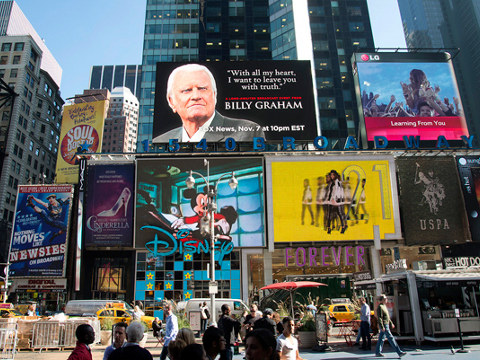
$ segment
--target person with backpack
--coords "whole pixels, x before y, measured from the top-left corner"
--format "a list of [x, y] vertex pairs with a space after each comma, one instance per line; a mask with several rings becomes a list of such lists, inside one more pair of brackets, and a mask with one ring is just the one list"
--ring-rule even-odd
[[207, 327], [207, 323], [210, 318], [210, 314], [209, 309], [206, 302], [203, 302], [203, 304], [200, 304], [201, 316], [201, 333], [204, 333]]

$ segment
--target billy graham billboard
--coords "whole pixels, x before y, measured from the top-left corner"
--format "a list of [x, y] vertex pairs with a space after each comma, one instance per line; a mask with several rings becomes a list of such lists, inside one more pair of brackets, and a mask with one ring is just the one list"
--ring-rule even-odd
[[38, 276], [49, 277], [65, 277], [65, 272], [69, 223], [73, 190], [72, 185], [19, 185], [18, 194], [9, 255], [10, 269], [10, 277], [34, 277]]
[[364, 130], [361, 123], [363, 141], [374, 141], [375, 136], [382, 136], [391, 141], [403, 141], [405, 136], [419, 136], [421, 140], [437, 140], [438, 136], [443, 136], [448, 140], [461, 140], [462, 136], [469, 136], [466, 122], [450, 55], [446, 53], [358, 53], [353, 55], [352, 63], [356, 86], [357, 100], [361, 107], [359, 111], [360, 119], [364, 119]]
[[157, 63], [156, 80], [155, 97], [155, 109], [153, 127], [153, 143], [169, 143], [170, 139], [178, 139], [178, 142], [199, 142], [203, 139], [209, 142], [217, 142], [232, 138], [238, 142], [252, 141], [254, 137], [262, 137], [271, 140], [280, 140], [285, 136], [291, 136], [299, 140], [313, 140], [319, 132], [316, 116], [310, 61], [249, 61], [235, 62], [226, 62], [205, 62], [193, 64], [177, 63]]
[[380, 239], [397, 239], [401, 236], [393, 157], [361, 156], [324, 157], [320, 160], [310, 157], [286, 157], [266, 156], [267, 181], [272, 185], [267, 188], [269, 223], [271, 230], [269, 240], [270, 246], [273, 242], [296, 242], [350, 240], [374, 240], [374, 225], [379, 225]]

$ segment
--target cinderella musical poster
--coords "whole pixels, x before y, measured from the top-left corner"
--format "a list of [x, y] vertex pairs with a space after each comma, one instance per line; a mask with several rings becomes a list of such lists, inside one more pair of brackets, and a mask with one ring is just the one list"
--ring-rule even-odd
[[134, 164], [112, 165], [92, 165], [88, 167], [88, 179], [86, 209], [85, 246], [90, 247], [125, 246], [132, 246], [133, 232], [133, 204]]

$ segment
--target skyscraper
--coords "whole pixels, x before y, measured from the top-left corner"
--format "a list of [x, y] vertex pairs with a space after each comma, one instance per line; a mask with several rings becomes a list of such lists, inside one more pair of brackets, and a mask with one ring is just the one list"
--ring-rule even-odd
[[469, 128], [471, 134], [480, 135], [480, 104], [477, 99], [477, 93], [480, 86], [480, 65], [477, 60], [480, 54], [480, 2], [473, 0], [454, 1], [446, 0], [398, 0], [399, 7], [402, 19], [406, 41], [409, 48], [459, 48], [460, 50], [453, 60], [453, 63], [465, 114]]
[[358, 129], [358, 120], [351, 65], [349, 60], [354, 52], [374, 48], [373, 39], [366, 0], [358, 1], [349, 1], [311, 0], [307, 1], [287, 0], [270, 1], [270, 17], [272, 41], [272, 51], [273, 59], [280, 60], [311, 60], [313, 64], [316, 83], [317, 99], [322, 135], [332, 138], [343, 138], [350, 135], [356, 136]]
[[268, 8], [268, 0], [225, 1], [213, 0], [206, 1], [192, 0], [179, 0], [174, 2], [165, 0], [147, 0], [143, 53], [142, 60], [142, 75], [138, 140], [137, 151], [142, 151], [143, 147], [141, 143], [147, 140], [152, 141], [152, 133], [155, 87], [156, 62], [181, 61], [259, 60], [271, 59]]
[[140, 93], [141, 69], [141, 65], [98, 65], [92, 66], [91, 70], [89, 86], [90, 89], [107, 89], [111, 92], [116, 87], [126, 87], [138, 98]]
[[357, 134], [358, 122], [350, 60], [352, 53], [364, 49], [372, 50], [374, 46], [366, 0], [351, 1], [343, 0], [338, 1], [322, 0], [299, 1], [295, 0], [245, 1], [191, 1], [173, 2], [160, 0], [148, 0], [147, 5], [142, 68], [143, 73], [139, 129], [139, 152], [143, 147], [140, 143], [151, 139], [155, 88], [155, 65], [157, 61], [244, 60], [272, 59], [277, 60], [310, 60], [315, 73], [319, 118], [322, 134], [335, 139]]
[[138, 115], [139, 104], [137, 99], [127, 87], [115, 87], [111, 93], [108, 114], [105, 120], [102, 145], [102, 152], [109, 153], [109, 152], [116, 153], [114, 152], [124, 153], [136, 151], [137, 141]]

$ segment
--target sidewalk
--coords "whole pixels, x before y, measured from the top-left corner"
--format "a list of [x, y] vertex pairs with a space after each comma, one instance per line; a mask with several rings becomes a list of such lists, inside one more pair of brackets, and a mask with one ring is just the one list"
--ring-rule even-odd
[[[469, 343], [465, 344], [465, 348], [471, 351], [468, 353], [460, 353], [452, 354], [450, 344], [434, 344], [427, 342], [421, 346], [417, 346], [413, 343], [400, 343], [401, 348], [407, 352], [407, 355], [401, 359], [431, 360], [452, 359], [454, 358], [458, 360], [475, 360], [480, 359], [480, 344]], [[374, 344], [372, 344], [372, 352], [367, 352], [360, 350], [357, 346], [351, 347], [340, 341], [333, 341], [330, 345], [332, 351], [321, 352], [301, 351], [300, 355], [303, 359], [310, 360], [335, 359], [345, 360], [362, 359], [398, 359], [397, 353], [392, 352], [388, 342], [385, 343], [384, 350], [385, 358], [376, 358], [374, 352]], [[41, 351], [26, 351], [16, 352], [15, 360], [66, 360], [71, 352], [71, 350], [45, 350]], [[146, 347], [151, 353], [155, 360], [158, 360], [162, 349], [161, 345], [156, 346], [157, 340], [151, 337], [151, 332]], [[104, 351], [107, 346], [97, 345], [93, 345], [92, 350], [93, 360], [102, 360]], [[243, 348], [240, 348], [241, 355], [235, 355], [233, 360], [243, 360]], [[452, 344], [457, 351], [460, 347], [460, 344], [457, 342]]]

